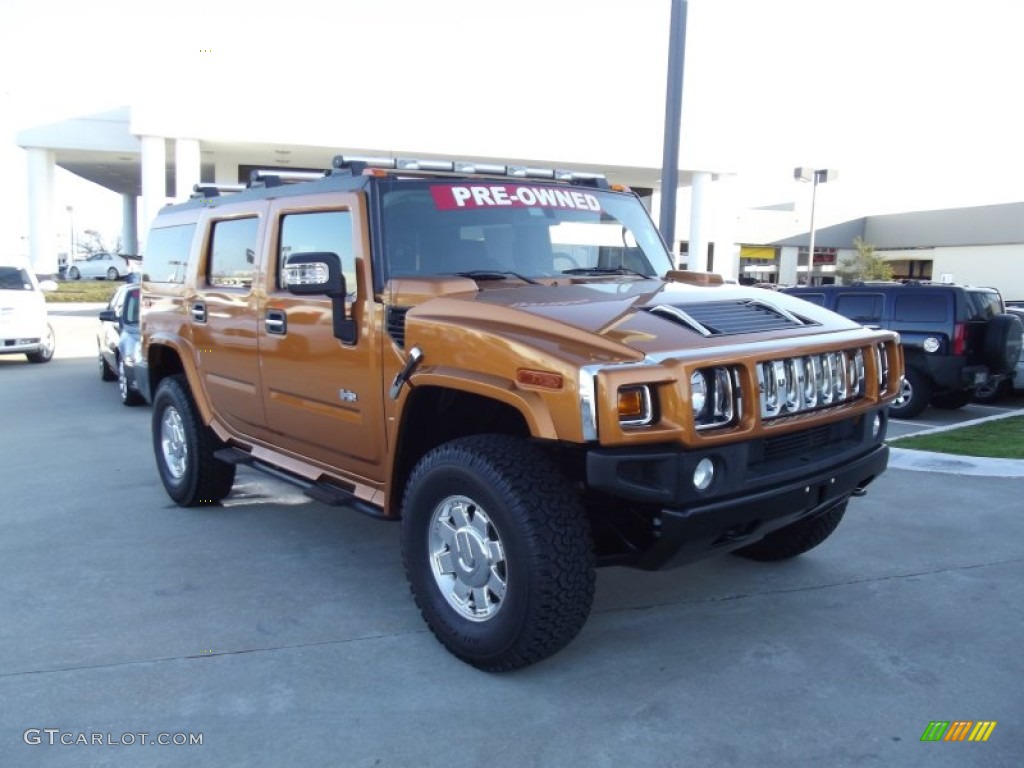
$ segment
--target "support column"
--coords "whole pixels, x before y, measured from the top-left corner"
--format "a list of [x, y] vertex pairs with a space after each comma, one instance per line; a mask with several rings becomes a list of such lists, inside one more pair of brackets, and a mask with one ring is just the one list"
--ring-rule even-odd
[[133, 194], [122, 194], [122, 252], [131, 255], [139, 255], [137, 224], [138, 216], [137, 197]]
[[785, 285], [797, 285], [797, 280], [798, 248], [794, 246], [788, 246], [780, 248], [778, 283]]
[[156, 214], [167, 203], [166, 164], [165, 138], [154, 136], [140, 136], [142, 154], [141, 169], [142, 193], [142, 211], [143, 217], [141, 231], [143, 243]]
[[178, 138], [175, 143], [175, 167], [176, 189], [175, 197], [177, 202], [188, 200], [193, 191], [193, 187], [201, 181], [201, 157], [199, 140], [190, 138]]
[[235, 184], [239, 183], [238, 176], [238, 165], [234, 161], [215, 156], [215, 174], [214, 183], [219, 184]]
[[707, 192], [712, 173], [703, 171], [695, 171], [692, 175], [690, 226], [688, 269], [692, 271], [707, 271], [708, 265], [708, 238], [706, 225], [710, 217]]
[[42, 275], [57, 275], [58, 269], [53, 211], [54, 168], [55, 164], [54, 153], [50, 150], [30, 147], [27, 151], [28, 169], [28, 207], [29, 257], [34, 273]]
[[726, 280], [736, 280], [739, 268], [739, 250], [735, 241], [737, 211], [735, 203], [735, 174], [721, 174], [716, 182], [716, 223], [714, 271]]

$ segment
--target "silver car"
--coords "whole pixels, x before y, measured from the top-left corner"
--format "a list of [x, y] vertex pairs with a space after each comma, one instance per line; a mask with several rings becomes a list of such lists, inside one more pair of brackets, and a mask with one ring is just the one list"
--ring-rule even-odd
[[126, 258], [117, 254], [103, 253], [96, 253], [86, 259], [72, 262], [67, 269], [67, 279], [76, 280], [83, 278], [99, 278], [111, 280], [117, 280], [127, 275], [133, 271], [133, 264]]

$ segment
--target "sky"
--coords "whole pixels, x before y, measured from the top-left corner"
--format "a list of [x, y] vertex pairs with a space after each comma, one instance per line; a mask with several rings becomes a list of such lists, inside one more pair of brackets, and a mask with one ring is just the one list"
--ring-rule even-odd
[[[474, 119], [526, 126], [553, 146], [595, 144], [586, 151], [596, 157], [609, 136], [626, 133], [660, 160], [670, 0], [518, 0], [513, 4], [460, 0], [290, 1], [138, 3], [122, 1], [0, 0], [0, 159], [10, 176], [0, 195], [0, 245], [24, 236], [25, 153], [13, 142], [17, 130], [160, 97], [168, 81], [191, 83], [199, 105], [216, 82], [235, 90], [241, 111], [268, 104], [288, 105], [289, 85], [283, 74], [308, 70], [319, 98], [344, 100], [346, 93], [370, 94], [399, 115], [444, 134], [448, 121]], [[1020, 89], [1024, 66], [1024, 2], [1009, 0], [690, 0], [680, 167], [735, 171], [738, 202], [745, 207], [809, 200], [809, 187], [792, 180], [795, 166], [837, 169], [840, 177], [817, 192], [819, 224], [872, 214], [1024, 200]], [[75, 226], [117, 234], [120, 198], [58, 170], [55, 197], [57, 228], [68, 205], [75, 209]], [[205, 47], [217, 49], [219, 60], [199, 56]]]

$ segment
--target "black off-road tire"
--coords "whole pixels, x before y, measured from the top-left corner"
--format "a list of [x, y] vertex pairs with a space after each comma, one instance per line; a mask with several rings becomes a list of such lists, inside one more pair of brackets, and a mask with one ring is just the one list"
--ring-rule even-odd
[[734, 551], [733, 554], [757, 561], [775, 561], [787, 559], [803, 554], [824, 542], [837, 528], [845, 513], [848, 499], [824, 513], [813, 518], [802, 520], [772, 533], [755, 543]]
[[[402, 533], [403, 563], [415, 601], [432, 632], [453, 655], [484, 671], [505, 671], [533, 664], [559, 651], [577, 635], [589, 615], [595, 587], [595, 556], [588, 522], [577, 494], [546, 454], [524, 440], [502, 435], [478, 435], [450, 441], [425, 454], [411, 474], [403, 500]], [[454, 603], [460, 587], [471, 581], [468, 569], [505, 579], [498, 591], [479, 586], [460, 610]], [[443, 588], [444, 574], [443, 562], [451, 568], [451, 586]], [[487, 540], [482, 549], [473, 550], [469, 543], [474, 538]], [[459, 508], [462, 522], [445, 514], [454, 508]], [[469, 615], [472, 610], [493, 611], [488, 616]]]
[[900, 396], [889, 408], [890, 417], [898, 419], [911, 419], [920, 414], [927, 406], [931, 398], [932, 385], [929, 378], [915, 368], [907, 367], [905, 371], [905, 380], [900, 384], [901, 388]]
[[[156, 462], [161, 479], [168, 494], [178, 505], [185, 507], [215, 505], [231, 492], [235, 475], [235, 465], [215, 459], [214, 452], [223, 446], [210, 429], [202, 424], [184, 375], [174, 375], [161, 380], [154, 397], [152, 421], [152, 435]], [[174, 451], [166, 450], [163, 442], [165, 436], [173, 441], [172, 445], [184, 447], [176, 454], [185, 458], [179, 467], [173, 469], [167, 457]]]
[[984, 342], [984, 351], [985, 359], [993, 374], [1005, 374], [1013, 371], [1021, 355], [1024, 342], [1024, 326], [1016, 315], [1007, 313], [996, 315], [989, 320], [985, 333]]
[[992, 404], [997, 402], [1007, 396], [1012, 389], [1012, 381], [1009, 377], [994, 381], [990, 381], [977, 387], [974, 391], [973, 396], [973, 401], [977, 403], [986, 404]]

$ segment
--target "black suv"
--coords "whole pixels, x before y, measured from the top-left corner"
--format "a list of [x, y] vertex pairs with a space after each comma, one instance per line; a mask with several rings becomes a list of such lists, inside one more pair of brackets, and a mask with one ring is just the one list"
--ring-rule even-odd
[[976, 388], [1012, 375], [1021, 353], [1023, 331], [1021, 321], [1005, 311], [1001, 296], [995, 289], [936, 283], [859, 282], [846, 286], [823, 286], [788, 288], [785, 292], [834, 311], [867, 326], [897, 331], [900, 335], [905, 357], [905, 377], [900, 396], [890, 407], [890, 414], [897, 418], [914, 418], [929, 404], [942, 408], [960, 408], [969, 402]]

